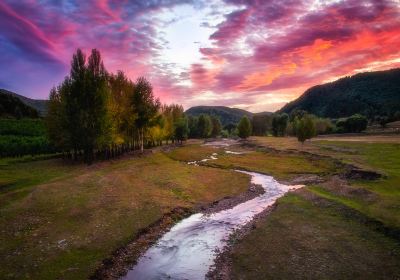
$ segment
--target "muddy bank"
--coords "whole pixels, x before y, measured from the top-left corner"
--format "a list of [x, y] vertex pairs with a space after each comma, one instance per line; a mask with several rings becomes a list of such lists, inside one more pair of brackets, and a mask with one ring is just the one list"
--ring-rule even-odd
[[[310, 174], [301, 174], [292, 180], [280, 182], [284, 184], [301, 184], [308, 185], [317, 184], [328, 190], [338, 192], [341, 196], [358, 197], [368, 201], [376, 201], [376, 195], [368, 190], [351, 186], [348, 181], [357, 179], [368, 180], [375, 180], [386, 176], [378, 172], [361, 168], [353, 165], [344, 163], [333, 157], [295, 150], [279, 150], [272, 148], [258, 145], [255, 143], [247, 141], [241, 141], [240, 147], [253, 150], [255, 149], [267, 152], [286, 154], [301, 154], [306, 156], [310, 159], [323, 158], [332, 160], [338, 168], [336, 174], [328, 174], [322, 177]], [[236, 243], [242, 239], [258, 226], [257, 225], [275, 209], [279, 202], [275, 202], [274, 204], [255, 216], [254, 219], [241, 228], [235, 231], [229, 238], [228, 244], [218, 253], [213, 265], [205, 277], [208, 279], [226, 280], [231, 279], [232, 260], [231, 255]], [[372, 219], [353, 209], [345, 207], [344, 212], [346, 217], [353, 219], [358, 222], [366, 225], [374, 230], [394, 239], [399, 241], [399, 229], [388, 227], [379, 221]], [[296, 191], [300, 193], [311, 193], [304, 188]]]
[[254, 229], [257, 227], [257, 223], [264, 218], [270, 214], [277, 206], [277, 201], [273, 204], [260, 213], [255, 216], [252, 220], [239, 229], [234, 232], [230, 237], [227, 245], [222, 250], [218, 252], [217, 256], [214, 262], [206, 276], [206, 279], [217, 280], [230, 280], [231, 271], [232, 263], [230, 254], [232, 249], [236, 242], [240, 240]]
[[206, 214], [210, 214], [218, 212], [224, 210], [232, 208], [235, 206], [244, 202], [252, 199], [266, 192], [265, 191], [260, 185], [252, 184], [250, 184], [250, 186], [246, 192], [242, 193], [237, 196], [233, 197], [226, 197], [211, 204], [207, 206], [201, 206], [198, 210], [203, 213]]
[[192, 214], [194, 211], [186, 208], [176, 208], [164, 215], [161, 219], [150, 225], [146, 228], [138, 232], [127, 245], [116, 250], [110, 258], [104, 260], [100, 266], [90, 278], [91, 279], [118, 279], [126, 274], [128, 270], [136, 261], [138, 257], [166, 232], [178, 221]]
[[[211, 266], [213, 265], [217, 250], [223, 250], [233, 232], [249, 222], [257, 215], [274, 203], [278, 198], [283, 196], [287, 192], [303, 187], [303, 185], [284, 185], [276, 181], [273, 177], [258, 173], [239, 170], [234, 170], [251, 176], [251, 182], [255, 185], [259, 185], [266, 191], [262, 194], [258, 195], [252, 199], [243, 202], [235, 206], [225, 201], [215, 204], [211, 214], [203, 213], [194, 214], [178, 223], [140, 257], [137, 263], [128, 273], [123, 279], [144, 279], [204, 279]], [[256, 194], [258, 190], [250, 188], [250, 191]]]
[[[227, 280], [231, 279], [231, 275], [232, 261], [231, 254], [235, 244], [252, 231], [257, 228], [257, 224], [263, 220], [275, 209], [279, 202], [275, 203], [254, 217], [254, 219], [238, 230], [237, 230], [230, 236], [228, 244], [218, 253], [213, 266], [207, 274], [207, 279], [220, 280]], [[368, 217], [364, 214], [356, 210], [329, 200], [317, 196], [305, 188], [294, 191], [303, 196], [313, 196], [310, 200], [319, 205], [323, 204], [330, 205], [335, 204], [336, 206], [346, 218], [356, 221], [399, 242], [400, 240], [400, 228], [390, 227], [375, 219]], [[362, 198], [367, 201], [374, 201], [377, 199], [376, 194], [365, 189], [352, 186], [348, 183], [345, 173], [338, 175], [333, 175], [326, 179], [305, 175], [290, 181], [293, 182], [313, 182], [317, 183], [324, 188], [328, 190], [333, 191], [343, 196]]]
[[110, 258], [105, 259], [90, 279], [118, 279], [125, 275], [132, 266], [135, 265], [137, 260], [144, 252], [167, 232], [178, 222], [191, 215], [200, 212], [206, 214], [210, 214], [231, 208], [239, 204], [254, 198], [265, 192], [263, 188], [260, 185], [250, 184], [246, 192], [242, 193], [237, 196], [231, 197], [225, 197], [212, 203], [204, 205], [197, 205], [190, 209], [188, 208], [176, 208], [164, 215], [161, 219], [150, 225], [146, 228], [138, 232], [127, 245], [120, 248], [115, 251]]

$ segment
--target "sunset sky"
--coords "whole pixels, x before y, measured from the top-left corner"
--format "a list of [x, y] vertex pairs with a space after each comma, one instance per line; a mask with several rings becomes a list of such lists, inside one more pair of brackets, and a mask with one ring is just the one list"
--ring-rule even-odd
[[300, 95], [310, 86], [359, 72], [400, 67], [400, 0], [387, 1], [371, 0], [330, 1], [316, 0], [305, 1], [291, 0], [207, 0], [201, 1], [179, 0], [94, 0], [90, 1], [68, 0], [0, 0], [0, 87], [34, 98], [47, 98], [51, 87], [58, 84], [68, 72], [72, 53], [79, 47], [87, 53], [93, 48], [99, 49], [103, 56], [106, 68], [110, 71], [123, 70], [133, 81], [139, 76], [146, 76], [154, 86], [155, 94], [162, 102], [183, 104], [185, 108], [197, 105], [223, 105], [255, 111], [273, 111]]

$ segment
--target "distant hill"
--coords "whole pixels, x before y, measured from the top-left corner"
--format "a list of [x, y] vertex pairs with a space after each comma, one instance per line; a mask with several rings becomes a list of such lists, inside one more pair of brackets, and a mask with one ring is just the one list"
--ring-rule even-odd
[[0, 89], [0, 94], [8, 94], [13, 96], [17, 98], [23, 102], [26, 105], [33, 108], [38, 111], [41, 116], [42, 116], [46, 115], [47, 111], [47, 106], [48, 100], [31, 99], [13, 92], [4, 89]]
[[27, 105], [20, 100], [20, 99], [13, 95], [0, 91], [0, 117], [7, 118], [38, 118], [39, 116], [39, 112], [35, 109]]
[[343, 78], [333, 82], [315, 86], [309, 89], [297, 99], [287, 104], [277, 112], [282, 113], [289, 113], [296, 109], [305, 110], [313, 114], [323, 117], [335, 118], [346, 117], [358, 113], [362, 114], [370, 118], [376, 115], [389, 115], [400, 110], [400, 68], [390, 70], [360, 73], [353, 76]]
[[222, 106], [196, 106], [188, 109], [185, 113], [192, 116], [198, 116], [202, 114], [214, 115], [220, 118], [220, 120], [223, 126], [231, 123], [235, 124], [239, 122], [241, 118], [245, 115], [251, 119], [253, 115], [266, 115], [271, 114], [270, 112], [254, 113], [241, 109]]

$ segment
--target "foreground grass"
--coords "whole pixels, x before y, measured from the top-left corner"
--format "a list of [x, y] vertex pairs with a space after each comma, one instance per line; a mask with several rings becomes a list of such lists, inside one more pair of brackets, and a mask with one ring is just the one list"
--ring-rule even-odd
[[338, 204], [309, 195], [304, 189], [303, 193], [290, 194], [279, 200], [278, 206], [267, 218], [260, 221], [254, 230], [234, 247], [233, 254], [233, 279], [397, 279], [400, 275], [400, 248], [399, 243], [378, 233], [342, 214], [349, 211]]
[[66, 165], [58, 160], [39, 161], [23, 163], [10, 163], [1, 165], [0, 174], [0, 256], [0, 276], [5, 279], [21, 278], [32, 279], [84, 279], [91, 275], [103, 259], [107, 257], [117, 248], [124, 245], [139, 231], [159, 219], [166, 213], [176, 207], [189, 207], [218, 200], [226, 196], [239, 194], [247, 189], [249, 182], [248, 176], [230, 171], [204, 167], [194, 167], [174, 160], [162, 153], [157, 153], [147, 157], [130, 159], [123, 159], [110, 163], [100, 163], [90, 167], [79, 165]]
[[374, 181], [352, 180], [350, 186], [328, 185], [316, 185], [288, 195], [279, 200], [277, 208], [267, 217], [260, 219], [255, 229], [236, 244], [232, 250], [233, 270], [231, 275], [235, 279], [400, 279], [400, 247], [399, 238], [389, 233], [397, 232], [400, 228], [400, 143], [379, 141], [371, 141], [367, 137], [361, 140], [335, 139], [313, 141], [303, 146], [298, 144], [291, 138], [271, 138], [252, 139], [260, 144], [282, 150], [299, 150], [333, 157], [353, 164], [384, 173], [387, 177]]

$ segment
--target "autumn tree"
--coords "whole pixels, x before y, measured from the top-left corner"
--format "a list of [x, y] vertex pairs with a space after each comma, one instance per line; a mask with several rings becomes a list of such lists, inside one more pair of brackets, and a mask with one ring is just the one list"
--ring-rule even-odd
[[112, 118], [111, 131], [111, 145], [122, 145], [125, 147], [132, 148], [134, 140], [134, 130], [135, 128], [134, 123], [137, 116], [133, 106], [129, 106], [131, 101], [134, 88], [134, 84], [122, 71], [118, 71], [117, 74], [110, 74], [109, 76], [110, 96], [108, 104], [111, 120]]
[[144, 145], [144, 140], [146, 129], [151, 126], [158, 114], [158, 111], [161, 105], [159, 100], [155, 98], [153, 93], [153, 89], [151, 85], [143, 76], [137, 79], [134, 89], [131, 104], [137, 113], [137, 117], [135, 120], [135, 125], [138, 130], [139, 134], [140, 149], [143, 153]]

